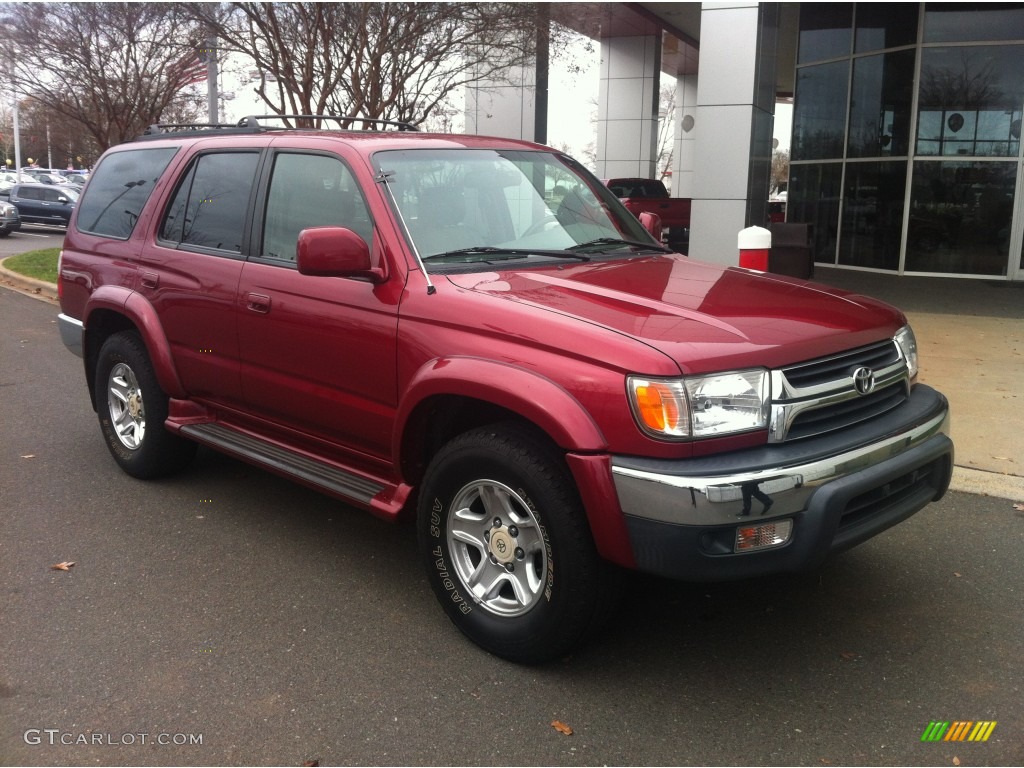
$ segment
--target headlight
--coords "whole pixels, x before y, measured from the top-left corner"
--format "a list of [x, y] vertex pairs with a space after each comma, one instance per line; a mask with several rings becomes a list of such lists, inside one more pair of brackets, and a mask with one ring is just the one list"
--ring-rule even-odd
[[902, 352], [908, 368], [909, 377], [911, 381], [915, 380], [918, 374], [918, 350], [915, 336], [909, 325], [900, 329], [894, 337]]
[[762, 368], [677, 379], [654, 379], [636, 376], [627, 377], [627, 386], [631, 407], [638, 424], [645, 433], [657, 438], [682, 439], [711, 437], [767, 428], [770, 392], [768, 372]]

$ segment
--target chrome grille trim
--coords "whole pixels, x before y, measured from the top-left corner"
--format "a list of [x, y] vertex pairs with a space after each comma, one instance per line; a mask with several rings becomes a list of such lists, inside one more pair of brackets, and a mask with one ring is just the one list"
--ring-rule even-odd
[[[826, 433], [852, 425], [860, 420], [844, 405], [860, 399], [869, 407], [871, 395], [863, 396], [856, 391], [853, 372], [861, 367], [868, 367], [874, 371], [875, 383], [872, 393], [879, 393], [894, 387], [902, 387], [901, 397], [897, 398], [888, 393], [884, 411], [897, 406], [909, 395], [909, 378], [907, 365], [899, 345], [893, 339], [881, 343], [839, 354], [771, 371], [772, 402], [770, 408], [769, 443], [779, 443]], [[820, 419], [821, 428], [800, 431], [794, 435], [794, 427], [801, 416], [812, 414]], [[868, 418], [879, 416], [878, 410], [867, 407]], [[830, 422], [829, 417], [834, 414], [836, 419]]]

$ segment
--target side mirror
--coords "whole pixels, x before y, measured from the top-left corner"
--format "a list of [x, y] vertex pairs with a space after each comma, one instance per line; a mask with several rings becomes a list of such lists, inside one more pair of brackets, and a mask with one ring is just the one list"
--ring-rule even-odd
[[332, 226], [306, 228], [299, 233], [297, 245], [297, 266], [300, 274], [314, 276], [353, 277], [366, 278], [375, 283], [382, 282], [386, 277], [383, 269], [372, 267], [369, 247], [361, 237], [348, 228]]
[[641, 212], [638, 217], [641, 224], [659, 243], [662, 241], [662, 226], [660, 217], [656, 214], [649, 212]]

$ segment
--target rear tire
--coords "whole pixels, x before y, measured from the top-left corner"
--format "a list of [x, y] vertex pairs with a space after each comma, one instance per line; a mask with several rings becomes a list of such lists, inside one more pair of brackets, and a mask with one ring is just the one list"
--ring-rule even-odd
[[544, 438], [515, 424], [502, 424], [466, 432], [445, 445], [430, 462], [419, 498], [418, 536], [430, 583], [450, 619], [470, 639], [493, 654], [515, 662], [536, 663], [563, 656], [588, 637], [617, 592], [617, 573], [597, 554], [579, 495], [561, 453]]
[[150, 479], [175, 473], [187, 465], [196, 452], [196, 444], [168, 432], [164, 426], [168, 413], [168, 397], [159, 386], [143, 342], [136, 332], [125, 331], [110, 336], [100, 348], [95, 379], [95, 404], [105, 442], [116, 462], [128, 474], [141, 479]]

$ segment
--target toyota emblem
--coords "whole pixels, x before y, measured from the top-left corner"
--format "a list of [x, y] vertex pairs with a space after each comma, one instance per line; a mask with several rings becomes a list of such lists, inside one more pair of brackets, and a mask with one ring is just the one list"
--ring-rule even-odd
[[853, 373], [853, 380], [856, 391], [861, 395], [866, 395], [873, 391], [875, 384], [874, 372], [871, 368], [865, 367], [859, 367]]

